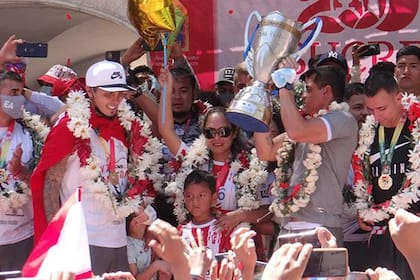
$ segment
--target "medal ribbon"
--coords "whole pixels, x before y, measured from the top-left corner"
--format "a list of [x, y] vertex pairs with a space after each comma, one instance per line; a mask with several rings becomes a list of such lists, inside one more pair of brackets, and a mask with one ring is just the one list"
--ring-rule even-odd
[[115, 143], [113, 138], [111, 137], [109, 141], [110, 143], [110, 151], [108, 167], [108, 171], [111, 172], [115, 172], [116, 161], [115, 158]]
[[[404, 117], [402, 118], [401, 118], [397, 126], [394, 131], [389, 148], [389, 150], [388, 154], [385, 154], [384, 139], [384, 127], [381, 125], [379, 128], [378, 133], [378, 137], [380, 153], [380, 158], [382, 171], [381, 174], [383, 173], [388, 174], [390, 173], [389, 167], [391, 163], [396, 144], [398, 140], [405, 122], [405, 117]], [[384, 169], [388, 168], [388, 170]]]
[[11, 139], [15, 126], [15, 120], [13, 120], [9, 123], [5, 139], [1, 146], [0, 161], [0, 168], [4, 169], [6, 166], [7, 155], [10, 147]]

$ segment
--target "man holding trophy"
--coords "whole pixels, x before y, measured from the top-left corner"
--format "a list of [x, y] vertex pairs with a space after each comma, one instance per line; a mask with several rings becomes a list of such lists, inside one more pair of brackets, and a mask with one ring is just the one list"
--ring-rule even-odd
[[[303, 24], [286, 18], [277, 10], [263, 17], [255, 10], [250, 16], [246, 25], [245, 35], [246, 61], [249, 72], [254, 78], [253, 85], [242, 89], [235, 97], [228, 108], [226, 116], [232, 123], [255, 132], [255, 143], [258, 155], [261, 160], [277, 161], [278, 165], [274, 172], [276, 178], [270, 191], [275, 198], [269, 209], [280, 219], [281, 228], [290, 231], [314, 228], [321, 225], [327, 227], [337, 239], [339, 247], [343, 245], [343, 235], [340, 216], [343, 210], [343, 201], [342, 190], [347, 177], [353, 151], [356, 147], [358, 129], [356, 120], [348, 111], [348, 104], [342, 102], [345, 84], [345, 76], [330, 65], [309, 70], [300, 78], [307, 84], [303, 99], [303, 116], [296, 106], [293, 83], [298, 65], [296, 61], [312, 44], [321, 30], [322, 22], [318, 17]], [[272, 139], [268, 129], [271, 118], [271, 104], [266, 85], [271, 78], [279, 89], [279, 100], [281, 107], [281, 116], [286, 132]], [[256, 40], [253, 48], [248, 41], [249, 21], [255, 15], [260, 22], [252, 37]], [[301, 36], [308, 27], [316, 26], [302, 44], [298, 47]]]

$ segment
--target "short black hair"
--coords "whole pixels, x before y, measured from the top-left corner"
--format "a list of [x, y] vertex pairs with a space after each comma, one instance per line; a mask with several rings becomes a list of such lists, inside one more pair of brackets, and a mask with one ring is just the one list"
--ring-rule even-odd
[[216, 193], [216, 181], [213, 175], [206, 171], [198, 169], [194, 169], [193, 171], [189, 173], [185, 179], [184, 184], [184, 190], [189, 186], [192, 184], [198, 184], [203, 183], [207, 184], [208, 187], [212, 194]]
[[313, 78], [314, 83], [320, 88], [324, 87], [328, 85], [331, 86], [334, 100], [338, 102], [342, 102], [343, 100], [345, 88], [345, 74], [341, 71], [337, 71], [337, 67], [328, 65], [325, 65], [310, 69], [302, 75], [301, 80], [305, 80], [311, 78]]
[[4, 81], [5, 80], [11, 80], [23, 83], [23, 79], [22, 78], [18, 73], [11, 71], [4, 71], [0, 73], [0, 83]]
[[390, 93], [398, 92], [398, 85], [397, 80], [396, 80], [394, 75], [388, 72], [380, 71], [369, 75], [365, 82], [365, 90], [366, 96], [371, 97], [375, 96], [382, 89]]
[[398, 61], [401, 57], [402, 56], [411, 55], [415, 55], [420, 61], [420, 48], [416, 46], [412, 45], [410, 45], [405, 47], [404, 47], [399, 50], [396, 55], [396, 59], [397, 63]]
[[393, 75], [394, 75], [396, 66], [393, 62], [387, 61], [381, 61], [374, 65], [369, 69], [369, 75], [374, 73], [377, 72], [383, 71], [391, 73]]
[[345, 88], [344, 101], [348, 102], [352, 96], [357, 95], [365, 95], [365, 87], [363, 83], [355, 82], [357, 83], [353, 83], [347, 84]]
[[197, 85], [197, 83], [193, 72], [192, 72], [188, 69], [181, 67], [175, 67], [170, 70], [175, 80], [180, 79], [184, 79], [188, 81], [193, 89], [196, 89]]

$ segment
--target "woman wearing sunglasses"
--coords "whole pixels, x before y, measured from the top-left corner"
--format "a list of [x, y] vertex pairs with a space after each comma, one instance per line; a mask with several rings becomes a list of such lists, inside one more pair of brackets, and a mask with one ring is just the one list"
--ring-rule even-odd
[[172, 111], [172, 91], [173, 77], [167, 70], [162, 69], [159, 79], [162, 85], [166, 82], [167, 94], [165, 104], [162, 99], [159, 109], [159, 131], [165, 143], [174, 157], [173, 166], [176, 166], [177, 172], [173, 177], [173, 181], [168, 183], [166, 192], [175, 196], [175, 214], [180, 223], [184, 222], [188, 215], [185, 208], [183, 198], [183, 182], [186, 176], [194, 169], [202, 169], [213, 173], [216, 179], [217, 202], [215, 206], [218, 217], [218, 227], [229, 231], [233, 229], [240, 223], [255, 223], [268, 212], [268, 205], [260, 206], [260, 188], [263, 184], [267, 175], [265, 162], [259, 161], [254, 150], [248, 150], [239, 130], [225, 118], [225, 109], [220, 107], [210, 108], [205, 115], [202, 125], [202, 135], [189, 147], [178, 137], [174, 129]]

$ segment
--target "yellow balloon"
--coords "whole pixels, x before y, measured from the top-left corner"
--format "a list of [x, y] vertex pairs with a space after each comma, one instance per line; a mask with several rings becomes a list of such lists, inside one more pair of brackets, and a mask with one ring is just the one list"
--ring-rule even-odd
[[128, 17], [131, 23], [137, 30], [141, 36], [147, 43], [151, 49], [155, 48], [159, 42], [161, 33], [175, 31], [176, 28], [174, 7], [171, 0], [128, 0]]

